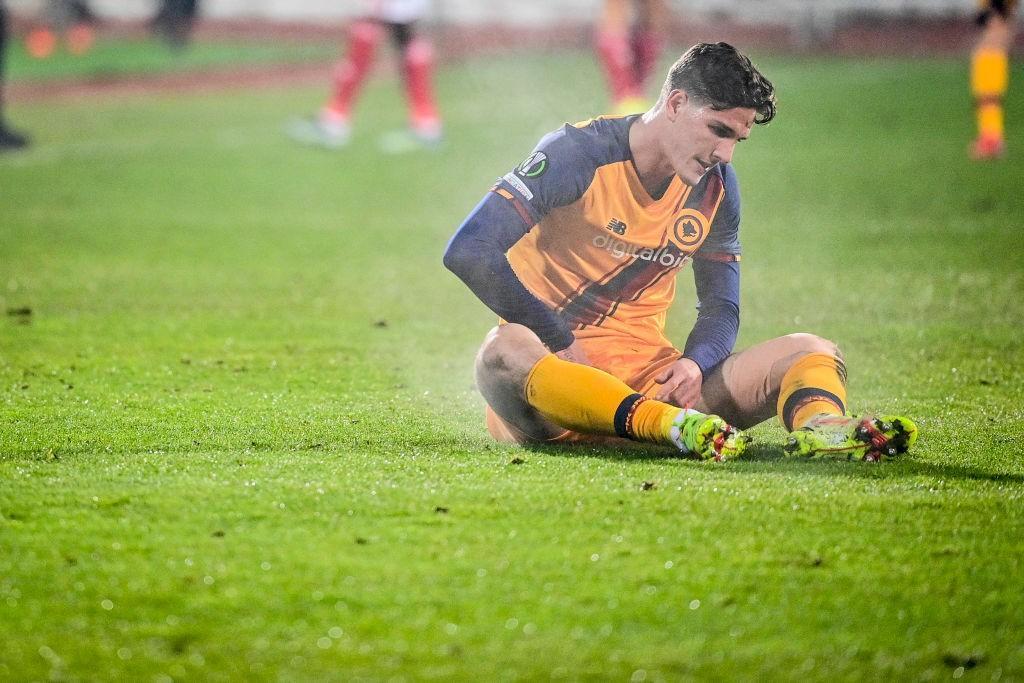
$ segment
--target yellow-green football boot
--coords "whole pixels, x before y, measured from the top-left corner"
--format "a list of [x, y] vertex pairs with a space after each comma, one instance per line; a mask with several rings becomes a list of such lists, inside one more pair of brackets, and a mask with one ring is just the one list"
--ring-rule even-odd
[[705, 460], [713, 460], [719, 462], [735, 459], [741, 456], [750, 440], [749, 436], [724, 421], [721, 417], [701, 413], [697, 411], [684, 409], [677, 414], [671, 426], [670, 438], [680, 451]]
[[903, 416], [846, 416], [821, 414], [812, 418], [802, 428], [792, 432], [784, 450], [788, 455], [810, 457], [832, 455], [870, 462], [875, 462], [905, 453], [917, 441], [918, 429], [914, 422]]

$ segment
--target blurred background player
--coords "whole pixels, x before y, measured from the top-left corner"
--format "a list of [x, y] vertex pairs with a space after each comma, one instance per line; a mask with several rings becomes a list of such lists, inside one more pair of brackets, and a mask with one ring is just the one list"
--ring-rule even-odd
[[1009, 63], [1008, 54], [1015, 34], [1014, 17], [1017, 0], [982, 0], [977, 22], [983, 29], [971, 57], [971, 89], [975, 104], [978, 134], [971, 148], [971, 157], [981, 160], [999, 158], [1005, 153], [1003, 101], [1007, 90], [1009, 78]]
[[64, 39], [68, 52], [74, 55], [80, 55], [89, 51], [95, 42], [95, 31], [96, 17], [86, 0], [49, 0], [41, 14], [41, 21], [26, 34], [25, 41], [26, 50], [31, 56], [41, 59], [51, 56], [56, 49], [60, 38]]
[[22, 149], [28, 145], [28, 139], [23, 135], [8, 128], [4, 115], [4, 75], [6, 46], [8, 30], [6, 9], [2, 0], [0, 0], [0, 152], [11, 150]]
[[663, 28], [669, 17], [669, 12], [664, 0], [605, 0], [595, 35], [596, 48], [606, 76], [615, 114], [623, 115], [647, 110], [646, 85], [656, 67], [664, 46]]
[[432, 84], [434, 57], [432, 45], [428, 40], [415, 34], [415, 22], [423, 18], [427, 10], [429, 0], [373, 0], [370, 15], [351, 24], [349, 31], [348, 53], [335, 69], [332, 95], [315, 120], [295, 121], [289, 128], [289, 135], [300, 142], [332, 148], [340, 147], [350, 141], [352, 110], [372, 67], [379, 43], [389, 34], [400, 56], [405, 91], [409, 112], [409, 134], [386, 137], [382, 142], [387, 151], [401, 151], [406, 144], [423, 145], [437, 144], [442, 134], [442, 125], [435, 101]]
[[198, 11], [198, 0], [163, 0], [152, 22], [152, 29], [155, 35], [163, 39], [172, 49], [182, 49], [188, 44]]

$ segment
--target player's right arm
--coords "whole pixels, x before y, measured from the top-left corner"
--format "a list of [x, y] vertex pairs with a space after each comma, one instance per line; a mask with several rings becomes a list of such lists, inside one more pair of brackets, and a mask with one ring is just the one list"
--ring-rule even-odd
[[568, 204], [581, 197], [593, 176], [580, 169], [580, 155], [574, 137], [574, 128], [567, 126], [544, 138], [527, 160], [516, 169], [502, 177], [483, 200], [475, 207], [449, 242], [444, 257], [444, 265], [459, 277], [487, 307], [505, 321], [524, 325], [532, 330], [552, 352], [567, 350], [575, 342], [571, 326], [555, 311], [529, 291], [513, 270], [506, 256], [509, 249], [532, 229], [553, 208]]

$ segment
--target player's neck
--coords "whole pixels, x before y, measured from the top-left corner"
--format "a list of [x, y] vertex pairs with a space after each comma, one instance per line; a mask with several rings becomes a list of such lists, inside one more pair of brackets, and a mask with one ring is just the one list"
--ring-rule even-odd
[[670, 182], [674, 172], [670, 163], [658, 144], [658, 137], [656, 133], [657, 119], [647, 120], [646, 116], [636, 120], [630, 128], [629, 137], [629, 143], [634, 166], [638, 177], [644, 188], [651, 197], [656, 197]]

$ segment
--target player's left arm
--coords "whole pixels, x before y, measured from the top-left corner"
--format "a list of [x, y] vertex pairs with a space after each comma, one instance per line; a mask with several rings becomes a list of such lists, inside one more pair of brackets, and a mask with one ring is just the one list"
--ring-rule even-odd
[[730, 165], [723, 165], [722, 170], [725, 189], [725, 196], [712, 224], [709, 236], [694, 255], [693, 269], [697, 298], [698, 317], [684, 348], [684, 357], [693, 360], [705, 376], [732, 353], [738, 335], [740, 304], [739, 300], [741, 247], [739, 238], [740, 218], [740, 205], [739, 188], [735, 172]]
[[695, 405], [699, 399], [703, 379], [732, 353], [739, 331], [739, 310], [740, 256], [739, 229], [740, 219], [738, 186], [732, 168], [726, 165], [723, 169], [726, 191], [726, 196], [713, 222], [709, 237], [695, 254], [692, 264], [697, 297], [698, 317], [689, 335], [681, 358], [656, 379], [662, 386], [656, 397], [684, 407]]

